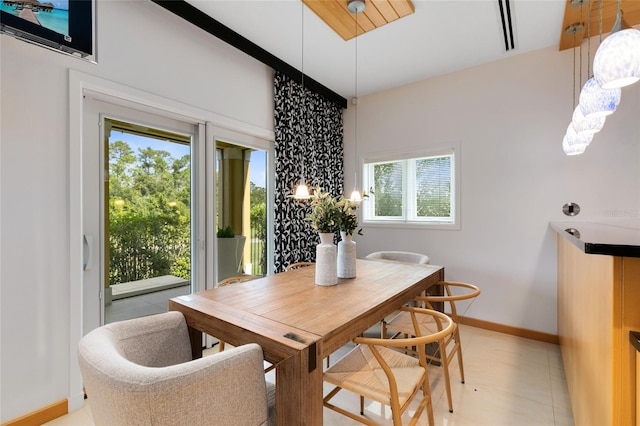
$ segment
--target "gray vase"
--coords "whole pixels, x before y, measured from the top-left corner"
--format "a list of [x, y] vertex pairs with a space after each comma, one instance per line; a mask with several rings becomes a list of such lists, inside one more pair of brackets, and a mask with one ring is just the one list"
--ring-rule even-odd
[[316, 246], [315, 284], [323, 286], [329, 286], [337, 284], [337, 267], [336, 256], [337, 250], [333, 241], [334, 233], [320, 233], [321, 243]]
[[352, 235], [347, 234], [347, 232], [341, 230], [341, 240], [338, 244], [337, 251], [337, 276], [340, 278], [356, 278], [356, 244], [352, 239]]

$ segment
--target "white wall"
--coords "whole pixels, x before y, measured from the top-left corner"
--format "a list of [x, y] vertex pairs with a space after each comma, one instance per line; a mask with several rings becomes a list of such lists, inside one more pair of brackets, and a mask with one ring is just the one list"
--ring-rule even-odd
[[[464, 314], [470, 317], [555, 334], [556, 330], [556, 258], [555, 235], [548, 226], [549, 221], [570, 220], [562, 212], [563, 203], [576, 202], [583, 208], [576, 220], [612, 220], [612, 214], [640, 224], [640, 126], [639, 113], [640, 84], [623, 89], [621, 105], [583, 155], [569, 158], [562, 152], [561, 143], [573, 110], [572, 91], [572, 51], [560, 52], [554, 47], [496, 62], [460, 72], [360, 98], [358, 106], [358, 150], [360, 157], [375, 152], [412, 150], [418, 147], [458, 140], [462, 145], [461, 229], [457, 231], [377, 228], [365, 227], [363, 237], [356, 237], [359, 257], [382, 249], [415, 251], [428, 254], [434, 264], [445, 265], [446, 279], [466, 281], [479, 285], [483, 292]], [[353, 169], [353, 127], [346, 127], [346, 188], [351, 188]], [[353, 107], [345, 117], [345, 123], [352, 123]]]
[[98, 2], [98, 65], [92, 64], [19, 41], [4, 35], [0, 37], [1, 66], [0, 195], [1, 210], [0, 285], [1, 369], [0, 422], [4, 422], [69, 397], [70, 329], [78, 326], [69, 322], [69, 185], [68, 181], [69, 117], [69, 69], [77, 70], [269, 130], [273, 128], [273, 103], [272, 72], [269, 68], [150, 2], [132, 1], [122, 2]]

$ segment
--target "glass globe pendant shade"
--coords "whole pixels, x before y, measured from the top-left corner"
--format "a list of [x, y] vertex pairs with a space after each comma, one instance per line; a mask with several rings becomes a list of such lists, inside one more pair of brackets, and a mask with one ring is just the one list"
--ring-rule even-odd
[[357, 206], [361, 203], [362, 199], [360, 192], [356, 189], [355, 188], [351, 194], [350, 201]]
[[310, 194], [307, 186], [303, 179], [300, 179], [300, 181], [295, 190], [293, 198], [302, 200], [310, 198]]
[[602, 129], [604, 125], [606, 120], [606, 116], [599, 116], [587, 118], [583, 115], [580, 106], [577, 106], [574, 111], [572, 118], [572, 124], [574, 129], [578, 135], [591, 134], [597, 133]]
[[581, 135], [577, 134], [572, 124], [569, 124], [565, 136], [563, 140], [563, 148], [564, 152], [568, 155], [573, 155], [582, 154], [586, 149], [586, 148], [591, 142], [593, 138], [593, 134]]
[[586, 118], [590, 118], [600, 116], [606, 116], [612, 114], [616, 110], [621, 98], [621, 92], [620, 88], [610, 89], [602, 89], [598, 81], [593, 77], [586, 82], [581, 91], [579, 98], [579, 104], [581, 111]]
[[594, 57], [593, 68], [594, 77], [600, 84], [603, 89], [620, 88], [634, 83], [640, 80], [640, 31], [632, 28], [629, 28], [612, 33], [606, 38], [598, 48]]
[[563, 139], [562, 145], [564, 153], [569, 156], [581, 154], [585, 152], [587, 145], [582, 145], [578, 144], [570, 145], [569, 144], [567, 140], [567, 136], [565, 135]]

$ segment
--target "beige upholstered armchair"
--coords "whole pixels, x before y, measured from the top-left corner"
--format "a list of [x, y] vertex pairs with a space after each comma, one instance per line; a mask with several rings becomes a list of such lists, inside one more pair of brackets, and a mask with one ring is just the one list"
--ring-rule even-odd
[[221, 425], [269, 425], [275, 422], [275, 387], [265, 381], [262, 349], [257, 344], [249, 344], [198, 359], [193, 361], [186, 323], [182, 314], [177, 311], [108, 324], [92, 331], [82, 338], [79, 345], [78, 357], [88, 399], [96, 425], [201, 425], [214, 423]]

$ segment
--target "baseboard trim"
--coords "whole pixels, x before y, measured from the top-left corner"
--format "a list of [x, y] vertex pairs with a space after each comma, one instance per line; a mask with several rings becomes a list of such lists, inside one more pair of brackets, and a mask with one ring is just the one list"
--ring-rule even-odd
[[459, 322], [462, 324], [507, 334], [530, 339], [555, 344], [559, 344], [559, 337], [556, 335], [517, 327], [466, 317], [459, 317]]
[[45, 423], [65, 415], [68, 414], [68, 402], [66, 399], [57, 402], [28, 414], [2, 424], [2, 426], [39, 426]]

